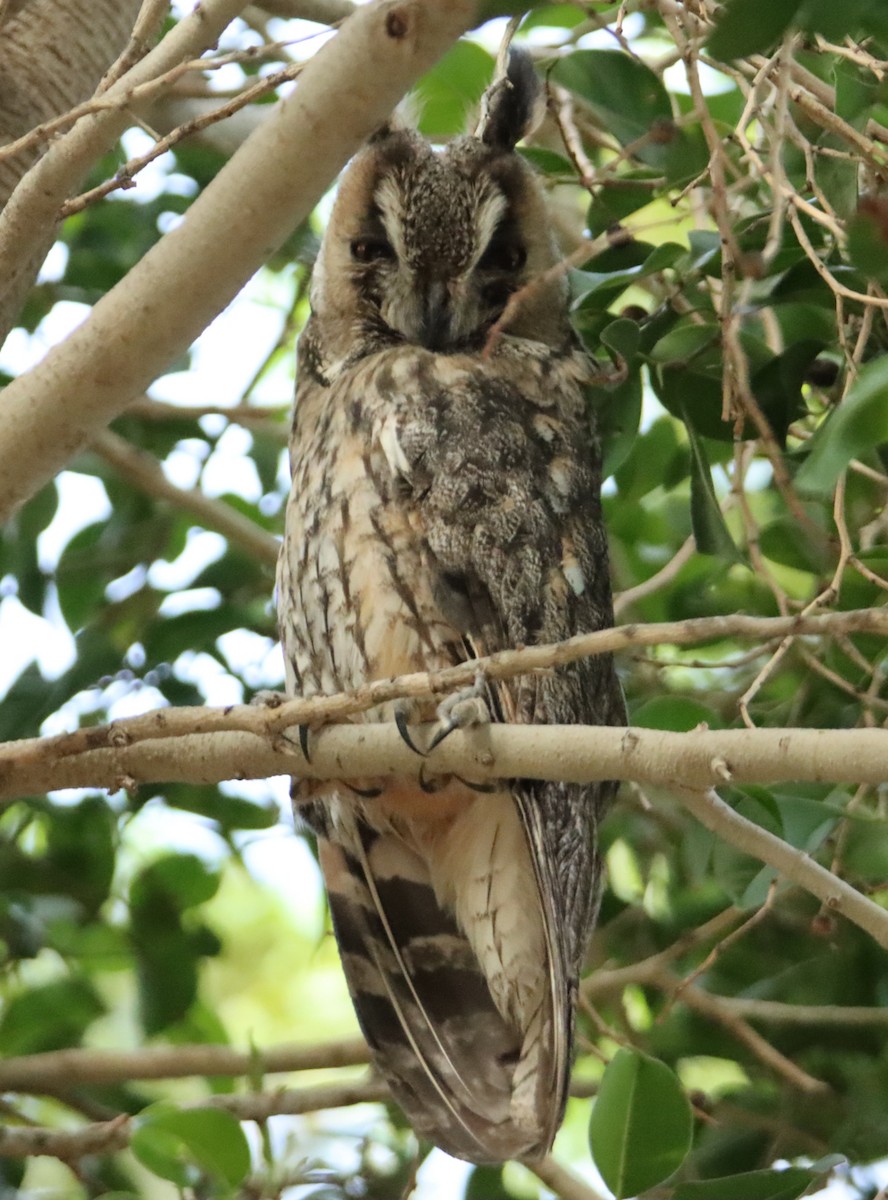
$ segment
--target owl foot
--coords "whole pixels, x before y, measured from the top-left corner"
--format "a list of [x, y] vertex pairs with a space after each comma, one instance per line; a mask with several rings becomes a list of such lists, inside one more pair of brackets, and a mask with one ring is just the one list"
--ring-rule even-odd
[[271, 689], [258, 689], [251, 697], [249, 703], [253, 706], [262, 706], [270, 708], [277, 708], [294, 697], [283, 692]]
[[490, 714], [485, 697], [486, 681], [483, 672], [477, 671], [473, 685], [458, 691], [447, 697], [438, 708], [438, 717], [442, 724], [430, 742], [428, 752], [432, 751], [439, 745], [455, 730], [488, 723], [490, 719]]

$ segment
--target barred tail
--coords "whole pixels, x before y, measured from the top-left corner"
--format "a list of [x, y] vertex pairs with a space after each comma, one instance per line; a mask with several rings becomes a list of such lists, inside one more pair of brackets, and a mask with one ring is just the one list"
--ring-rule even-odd
[[[552, 995], [522, 1022], [504, 1010], [501, 980], [497, 1004], [473, 943], [459, 925], [450, 904], [440, 902], [441, 886], [423, 853], [392, 831], [378, 832], [356, 815], [347, 832], [340, 825], [333, 836], [319, 839], [319, 851], [343, 965], [356, 1012], [376, 1063], [417, 1132], [455, 1156], [475, 1162], [499, 1162], [510, 1158], [539, 1156], [548, 1150], [563, 1109], [566, 1070], [562, 1053], [553, 1053], [552, 1044], [565, 1045], [560, 1030], [553, 1031]], [[547, 963], [536, 966], [548, 976]], [[565, 1018], [556, 1010], [555, 1025]]]

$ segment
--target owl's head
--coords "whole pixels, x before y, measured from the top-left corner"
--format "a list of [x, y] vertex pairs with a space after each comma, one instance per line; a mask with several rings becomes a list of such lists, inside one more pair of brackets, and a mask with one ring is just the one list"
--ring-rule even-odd
[[[495, 82], [485, 97], [479, 128], [438, 152], [414, 130], [386, 127], [357, 155], [343, 176], [313, 279], [311, 298], [318, 330], [323, 329], [325, 356], [333, 360], [388, 344], [406, 343], [445, 353], [478, 349], [513, 293], [557, 261], [543, 195], [533, 172], [514, 148], [535, 122], [541, 90], [529, 56], [513, 50], [507, 76]], [[561, 346], [568, 333], [563, 281], [557, 280], [535, 291], [510, 322], [508, 333]]]

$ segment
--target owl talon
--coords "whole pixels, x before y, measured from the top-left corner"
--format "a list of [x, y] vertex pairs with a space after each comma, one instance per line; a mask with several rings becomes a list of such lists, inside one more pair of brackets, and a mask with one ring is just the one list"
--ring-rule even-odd
[[309, 750], [309, 739], [310, 729], [307, 724], [300, 724], [298, 727], [298, 732], [300, 748], [306, 763], [311, 763], [311, 756]]
[[458, 775], [452, 776], [469, 789], [476, 792], [486, 794], [491, 794], [502, 790], [502, 783], [485, 783], [467, 780]]
[[412, 737], [404, 710], [400, 708], [395, 711], [395, 723], [401, 737], [405, 744], [415, 753], [419, 756], [425, 757], [427, 752], [419, 748], [414, 741]]
[[375, 799], [382, 795], [383, 788], [360, 788], [343, 780], [345, 786], [355, 795], [362, 799]]
[[424, 774], [425, 764], [421, 764], [420, 768], [418, 781], [421, 790], [428, 795], [433, 795], [442, 789], [446, 784], [447, 780], [440, 777], [436, 777], [431, 779], [426, 779]]

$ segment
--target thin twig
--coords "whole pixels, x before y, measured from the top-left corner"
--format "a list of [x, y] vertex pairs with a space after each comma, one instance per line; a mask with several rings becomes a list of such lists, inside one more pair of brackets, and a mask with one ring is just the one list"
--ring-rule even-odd
[[179, 508], [197, 518], [201, 525], [221, 533], [258, 560], [273, 568], [277, 562], [278, 550], [277, 539], [254, 522], [222, 501], [210, 498], [197, 489], [183, 489], [172, 483], [166, 476], [159, 462], [150, 454], [109, 430], [104, 430], [93, 440], [93, 449], [115, 468], [122, 477], [149, 495], [172, 502]]

